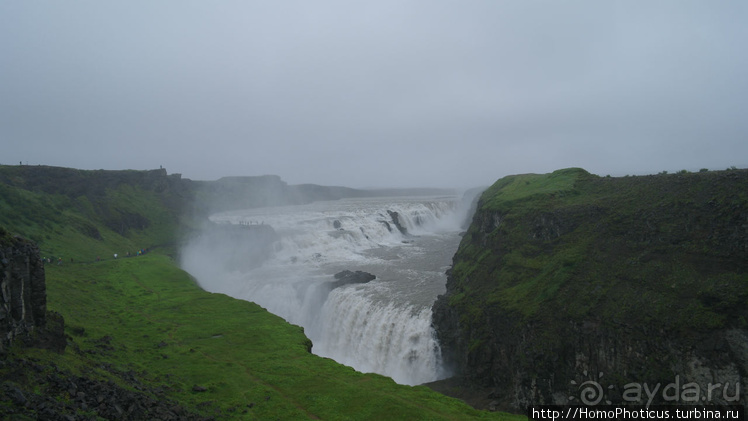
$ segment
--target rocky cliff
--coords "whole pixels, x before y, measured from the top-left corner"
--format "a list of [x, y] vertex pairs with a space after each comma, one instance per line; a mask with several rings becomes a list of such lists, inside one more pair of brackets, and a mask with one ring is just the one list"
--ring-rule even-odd
[[616, 178], [594, 176], [580, 169], [567, 169], [544, 175], [531, 174], [502, 178], [483, 194], [469, 229], [461, 243], [448, 276], [447, 291], [434, 305], [433, 323], [439, 337], [445, 359], [458, 375], [455, 384], [470, 392], [453, 393], [493, 406], [523, 412], [529, 404], [680, 403], [746, 403], [745, 386], [748, 364], [748, 171], [743, 170]]
[[47, 326], [46, 293], [44, 267], [37, 246], [31, 242], [17, 237], [11, 237], [4, 229], [0, 228], [0, 293], [2, 301], [0, 303], [0, 353], [4, 353], [8, 347], [20, 340], [28, 341], [37, 336]]

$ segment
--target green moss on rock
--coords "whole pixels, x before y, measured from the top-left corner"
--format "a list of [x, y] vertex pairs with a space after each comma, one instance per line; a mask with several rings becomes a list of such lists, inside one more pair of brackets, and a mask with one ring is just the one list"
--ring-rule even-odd
[[[518, 405], [571, 393], [567, 385], [581, 367], [640, 380], [631, 376], [652, 371], [654, 365], [695, 356], [687, 352], [713, 333], [745, 328], [748, 307], [748, 171], [706, 172], [619, 178], [594, 176], [581, 169], [573, 168], [546, 174], [526, 174], [502, 178], [483, 193], [472, 223], [460, 245], [448, 281], [447, 294], [436, 302], [434, 320], [447, 357], [477, 383], [505, 389]], [[607, 355], [611, 350], [600, 350], [608, 337], [618, 338], [615, 347], [628, 346], [640, 353], [653, 348], [643, 342], [652, 342], [664, 347], [685, 347], [684, 353], [663, 352], [640, 367], [621, 352], [604, 363], [592, 354]]]

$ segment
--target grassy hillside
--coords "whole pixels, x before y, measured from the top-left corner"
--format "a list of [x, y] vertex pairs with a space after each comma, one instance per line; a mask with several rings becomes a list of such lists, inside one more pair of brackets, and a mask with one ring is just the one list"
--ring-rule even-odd
[[63, 257], [67, 261], [95, 261], [96, 257], [105, 258], [148, 247], [174, 245], [176, 232], [182, 218], [183, 211], [190, 199], [189, 184], [167, 175], [165, 171], [89, 171], [52, 167], [0, 166], [0, 224], [38, 243], [41, 247], [43, 256]]
[[[746, 326], [742, 305], [748, 297], [748, 261], [739, 258], [748, 254], [742, 241], [748, 206], [748, 177], [746, 171], [737, 171], [612, 178], [594, 176], [580, 169], [567, 169], [544, 175], [530, 174], [502, 178], [483, 194], [480, 212], [498, 219], [494, 226], [486, 227], [491, 232], [479, 232], [480, 227], [474, 226], [460, 246], [452, 277], [470, 291], [474, 300], [462, 295], [468, 305], [499, 304], [530, 319], [544, 313], [551, 316], [563, 306], [564, 313], [576, 319], [592, 314], [609, 321], [645, 322], [650, 319], [663, 320], [671, 328], [685, 333], [697, 329], [712, 329], [732, 324]], [[489, 248], [476, 243], [476, 237], [487, 239]]]
[[474, 384], [501, 389], [511, 407], [566, 398], [577, 392], [570, 381], [583, 382], [582, 373], [605, 373], [606, 379], [626, 382], [670, 382], [677, 374], [683, 379], [724, 384], [746, 375], [744, 348], [748, 322], [748, 170], [737, 170], [628, 177], [598, 177], [576, 167], [547, 174], [529, 174], [504, 177], [484, 192], [472, 223], [457, 251], [445, 294], [435, 305], [435, 322], [444, 351]]
[[[460, 402], [423, 387], [402, 386], [383, 376], [362, 373], [309, 353], [311, 344], [300, 328], [287, 323], [254, 304], [201, 290], [190, 276], [178, 268], [173, 257], [173, 244], [177, 227], [177, 210], [168, 206], [175, 186], [160, 190], [147, 183], [107, 183], [106, 187], [90, 173], [83, 172], [75, 177], [94, 177], [88, 188], [73, 191], [41, 189], [8, 167], [1, 167], [0, 178], [0, 223], [10, 231], [38, 241], [43, 255], [62, 257], [62, 264], [46, 265], [48, 308], [64, 315], [69, 342], [66, 352], [59, 354], [46, 350], [16, 347], [0, 367], [4, 393], [0, 393], [0, 414], [16, 413], [17, 419], [36, 419], [42, 409], [19, 406], [19, 390], [28, 401], [46, 399], [46, 408], [54, 408], [58, 417], [64, 414], [97, 420], [97, 399], [59, 380], [61, 376], [106, 384], [134, 393], [142, 403], [151, 400], [173, 402], [175, 412], [220, 419], [327, 419], [331, 420], [402, 419], [412, 420], [507, 419], [513, 416], [477, 411]], [[145, 409], [136, 403], [122, 409], [128, 419], [137, 418]], [[128, 258], [124, 255], [148, 247], [146, 255]]]

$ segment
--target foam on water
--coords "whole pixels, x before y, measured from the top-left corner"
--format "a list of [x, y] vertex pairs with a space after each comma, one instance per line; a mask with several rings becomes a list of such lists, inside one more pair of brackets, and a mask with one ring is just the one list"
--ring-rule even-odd
[[[463, 219], [455, 199], [396, 198], [352, 199], [297, 206], [243, 210], [214, 215], [211, 219], [217, 222], [231, 223], [268, 224], [279, 234], [280, 239], [274, 246], [274, 255], [259, 268], [246, 272], [228, 272], [215, 262], [205, 262], [198, 241], [183, 249], [183, 267], [195, 276], [204, 289], [256, 302], [292, 323], [304, 326], [306, 335], [314, 342], [313, 352], [351, 366], [360, 371], [386, 375], [403, 384], [418, 384], [439, 379], [447, 375], [441, 368], [439, 347], [431, 326], [431, 305], [439, 293], [443, 293], [446, 279], [444, 272], [459, 241], [459, 222]], [[332, 274], [344, 269], [369, 271], [378, 277], [368, 284], [345, 285], [331, 290]], [[389, 212], [397, 212], [399, 223], [408, 231], [406, 236], [397, 229]]]
[[427, 307], [400, 306], [392, 302], [384, 303], [369, 299], [366, 295], [365, 287], [350, 287], [333, 290], [322, 308], [321, 318], [326, 323], [326, 327], [316, 334], [318, 346], [318, 353], [364, 372], [376, 372], [393, 378], [396, 382], [406, 384], [418, 384], [435, 380], [441, 377], [441, 356], [439, 347], [431, 328], [431, 309]]

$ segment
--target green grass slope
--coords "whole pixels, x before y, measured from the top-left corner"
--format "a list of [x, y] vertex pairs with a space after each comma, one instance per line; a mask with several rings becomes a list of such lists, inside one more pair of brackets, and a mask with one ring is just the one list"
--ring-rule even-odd
[[[685, 377], [687, 361], [700, 360], [705, 365], [739, 363], [743, 358], [738, 345], [725, 345], [748, 329], [748, 170], [738, 170], [629, 177], [598, 177], [576, 167], [547, 174], [528, 174], [504, 177], [484, 192], [472, 223], [458, 248], [445, 294], [435, 305], [435, 321], [444, 351], [461, 370], [477, 384], [501, 388], [514, 406], [557, 396], [570, 396], [569, 382], [583, 370], [629, 381], [671, 381], [677, 373]], [[724, 341], [716, 351], [710, 341]]]
[[[21, 390], [30, 401], [32, 394], [54, 400], [65, 408], [58, 416], [70, 415], [84, 419], [97, 419], [97, 409], [72, 405], [82, 397], [69, 387], [60, 389], [49, 381], [62, 373], [108, 383], [157, 400], [172, 400], [194, 414], [217, 419], [433, 420], [508, 419], [515, 416], [477, 411], [460, 401], [441, 395], [427, 388], [398, 385], [388, 378], [374, 374], [363, 374], [309, 352], [311, 345], [301, 328], [289, 324], [252, 303], [202, 291], [191, 277], [176, 266], [173, 247], [178, 215], [164, 198], [165, 193], [146, 183], [110, 183], [105, 186], [96, 177], [90, 182], [97, 186], [56, 193], [53, 187], [38, 188], [26, 177], [4, 167], [0, 173], [0, 224], [11, 232], [36, 239], [44, 256], [62, 257], [62, 263], [46, 265], [48, 309], [64, 315], [68, 346], [63, 355], [41, 349], [15, 347], [0, 369], [5, 393], [0, 393], [0, 414], [16, 414], [17, 419], [34, 419], [41, 416], [36, 408], [21, 409], [10, 391]], [[143, 256], [124, 258], [124, 254], [144, 248], [151, 250]], [[34, 370], [19, 369], [19, 360]], [[92, 176], [84, 171], [75, 177]]]
[[106, 258], [147, 247], [175, 245], [175, 234], [180, 223], [182, 211], [190, 197], [189, 192], [179, 180], [166, 175], [165, 171], [89, 171], [52, 167], [0, 166], [0, 224], [34, 241], [41, 246], [44, 257], [62, 257], [67, 261], [95, 261], [97, 257]]
[[[464, 295], [451, 297], [454, 304], [463, 300], [469, 306], [498, 304], [528, 319], [544, 315], [550, 318], [562, 308], [564, 314], [577, 319], [592, 314], [606, 320], [631, 324], [655, 319], [684, 334], [693, 330], [718, 328], [730, 325], [747, 326], [741, 307], [748, 296], [748, 252], [744, 243], [748, 205], [748, 171], [708, 172], [621, 178], [598, 177], [579, 169], [566, 169], [543, 175], [531, 174], [502, 178], [482, 195], [480, 212], [484, 225], [472, 227], [458, 249], [452, 276], [464, 291]], [[481, 311], [476, 307], [465, 313]]]
[[[83, 354], [92, 362], [113, 364], [121, 371], [145, 372], [144, 377], [171, 391], [170, 396], [189, 407], [202, 409], [204, 414], [221, 418], [254, 419], [465, 419], [490, 417], [466, 407], [463, 403], [443, 397], [424, 387], [397, 386], [391, 379], [372, 374], [362, 374], [328, 359], [320, 358], [309, 353], [310, 343], [299, 327], [290, 325], [255, 304], [204, 292], [166, 256], [154, 252], [145, 256], [87, 264], [51, 266], [47, 272], [50, 308], [64, 314], [68, 330]], [[105, 348], [100, 347], [104, 337], [110, 337]], [[199, 392], [193, 390], [195, 384], [207, 390]], [[52, 356], [63, 360], [72, 356]]]

